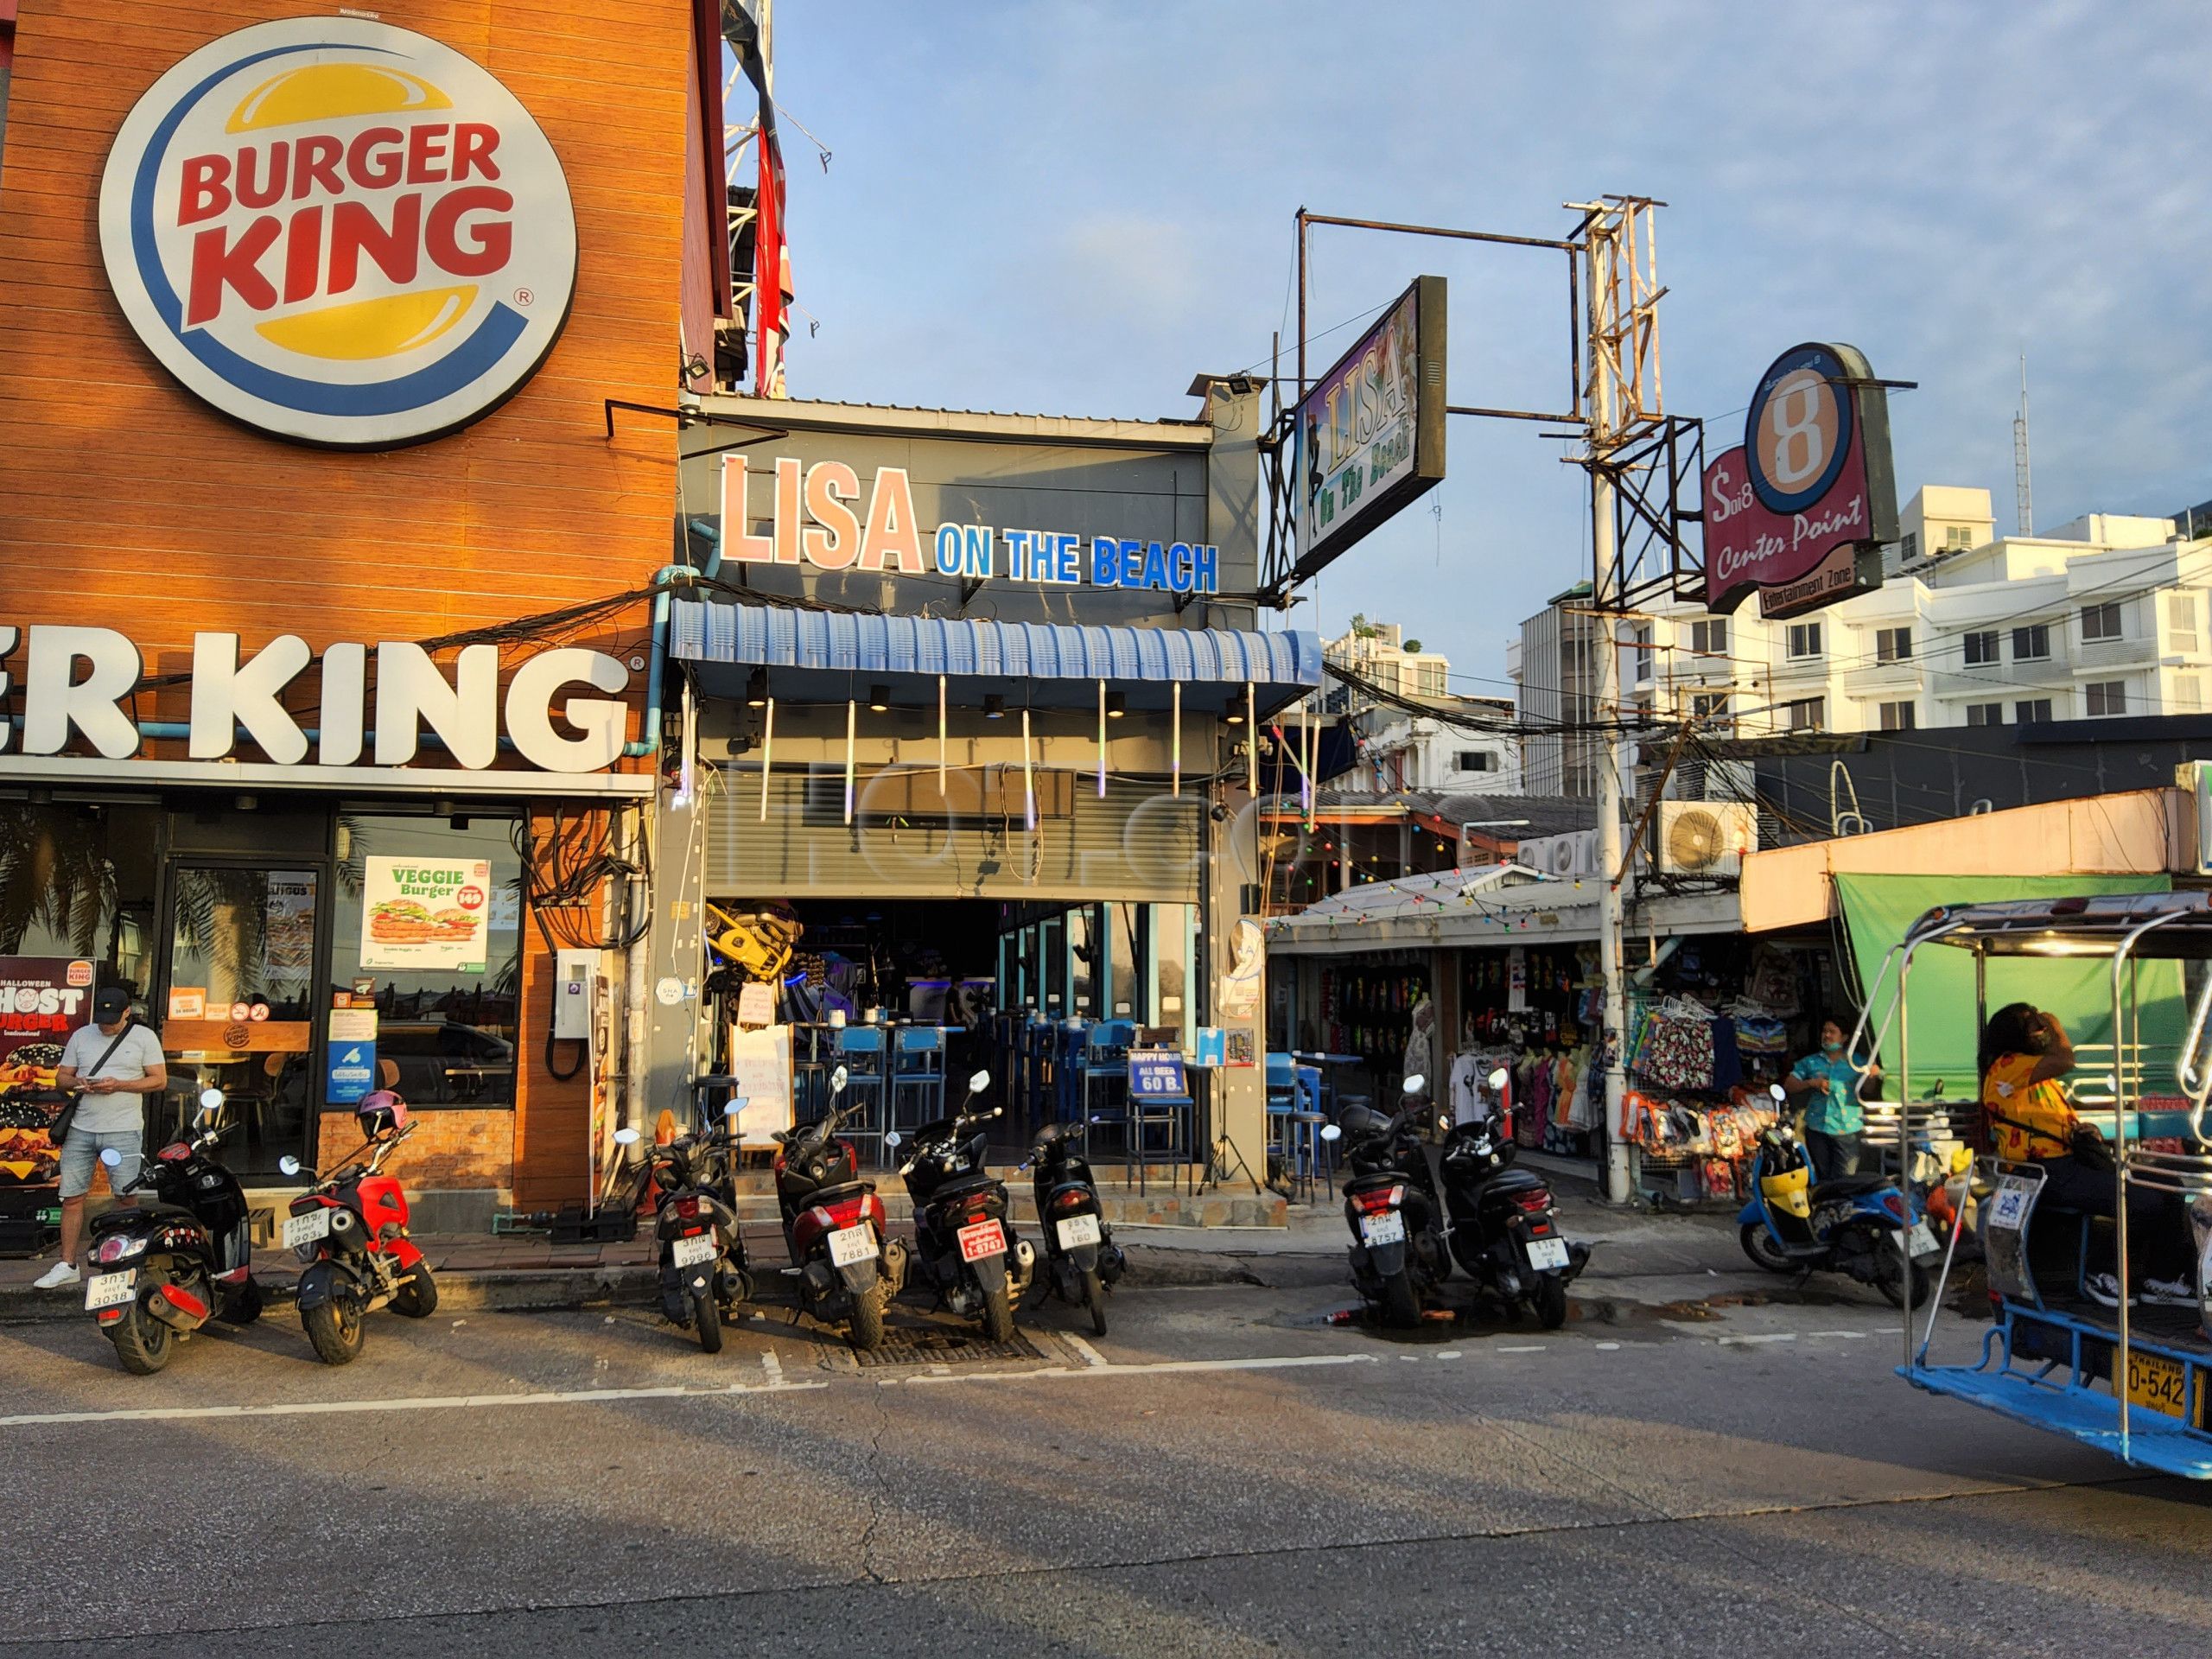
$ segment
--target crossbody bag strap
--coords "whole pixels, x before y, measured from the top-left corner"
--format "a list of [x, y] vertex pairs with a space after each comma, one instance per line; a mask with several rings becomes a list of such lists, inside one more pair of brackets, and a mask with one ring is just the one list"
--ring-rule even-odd
[[122, 1027], [86, 1073], [80, 1073], [80, 1079], [88, 1082], [92, 1080], [92, 1074], [99, 1071], [113, 1055], [122, 1042], [136, 1027], [135, 1016], [126, 1011]]
[[1994, 1123], [2017, 1131], [2026, 1136], [2031, 1143], [2038, 1139], [2044, 1141], [2059, 1148], [2062, 1153], [2071, 1152], [2071, 1141], [2044, 1128], [2040, 1128], [1989, 1108], [1986, 1108], [1991, 1121]]

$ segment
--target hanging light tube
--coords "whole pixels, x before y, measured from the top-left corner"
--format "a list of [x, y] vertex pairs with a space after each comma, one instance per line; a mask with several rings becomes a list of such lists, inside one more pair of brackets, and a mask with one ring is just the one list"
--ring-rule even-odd
[[1022, 713], [1022, 760], [1025, 797], [1025, 824], [1027, 831], [1033, 833], [1037, 827], [1037, 820], [1033, 769], [1031, 739], [1031, 711], [1026, 705]]
[[1254, 683], [1248, 682], [1246, 721], [1249, 791], [1255, 797], [1259, 791], [1258, 757], [1256, 715], [1256, 695]]
[[938, 781], [940, 798], [945, 795], [947, 785], [947, 677], [941, 674], [938, 677], [939, 743]]
[[848, 738], [844, 783], [844, 823], [849, 825], [853, 823], [855, 811], [855, 796], [857, 701], [849, 698], [848, 709]]
[[1107, 794], [1107, 691], [1105, 681], [1102, 677], [1097, 683], [1097, 702], [1098, 715], [1097, 726], [1098, 745], [1097, 794], [1102, 801]]
[[765, 702], [762, 773], [759, 820], [764, 823], [767, 820], [770, 793], [770, 779], [772, 768], [772, 750], [775, 704], [772, 697], [766, 697]]
[[1172, 733], [1172, 795], [1179, 798], [1182, 762], [1181, 681], [1173, 682], [1171, 724]]

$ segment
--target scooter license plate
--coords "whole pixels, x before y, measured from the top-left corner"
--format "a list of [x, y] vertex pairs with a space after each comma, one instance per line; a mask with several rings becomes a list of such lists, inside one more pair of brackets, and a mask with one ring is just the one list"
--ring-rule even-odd
[[718, 1253], [715, 1242], [711, 1231], [693, 1237], [677, 1238], [671, 1243], [671, 1256], [674, 1265], [680, 1268], [692, 1266], [712, 1260]]
[[87, 1281], [85, 1307], [91, 1311], [129, 1302], [134, 1298], [137, 1276], [135, 1270], [95, 1275]]
[[1057, 1236], [1063, 1249], [1100, 1243], [1102, 1236], [1099, 1219], [1096, 1216], [1084, 1215], [1061, 1220], [1057, 1224]]
[[1912, 1225], [1910, 1236], [1910, 1252], [1915, 1257], [1939, 1251], [1941, 1245], [1933, 1231], [1924, 1221], [1916, 1221]]
[[1003, 1231], [996, 1219], [987, 1219], [959, 1228], [957, 1236], [960, 1244], [963, 1261], [972, 1262], [992, 1255], [1005, 1254], [1006, 1247]]
[[1404, 1242], [1406, 1235], [1402, 1214], [1394, 1211], [1363, 1217], [1360, 1223], [1362, 1239], [1370, 1247]]
[[329, 1234], [331, 1210], [327, 1206], [319, 1205], [314, 1209], [302, 1213], [288, 1216], [283, 1224], [283, 1242], [286, 1248], [293, 1249], [321, 1240]]
[[1529, 1240], [1526, 1248], [1530, 1268], [1540, 1270], [1564, 1269], [1569, 1263], [1569, 1253], [1566, 1241], [1557, 1238], [1543, 1238]]
[[828, 1235], [828, 1248], [832, 1265], [841, 1268], [875, 1258], [880, 1253], [873, 1228], [863, 1225], [838, 1230]]

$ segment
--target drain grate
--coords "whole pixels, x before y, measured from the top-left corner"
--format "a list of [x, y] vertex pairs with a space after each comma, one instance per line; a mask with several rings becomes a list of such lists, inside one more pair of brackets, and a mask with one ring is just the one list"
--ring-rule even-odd
[[1019, 1330], [1008, 1342], [995, 1343], [963, 1332], [929, 1331], [902, 1332], [888, 1331], [876, 1349], [855, 1351], [857, 1361], [863, 1368], [944, 1364], [989, 1361], [1043, 1361], [1046, 1357]]

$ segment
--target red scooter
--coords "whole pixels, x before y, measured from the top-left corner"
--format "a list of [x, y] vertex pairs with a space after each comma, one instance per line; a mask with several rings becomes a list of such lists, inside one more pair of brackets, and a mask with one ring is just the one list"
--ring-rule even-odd
[[396, 1092], [380, 1090], [365, 1096], [356, 1111], [366, 1139], [352, 1160], [327, 1178], [288, 1156], [279, 1162], [284, 1174], [307, 1176], [310, 1189], [292, 1202], [283, 1239], [308, 1264], [299, 1281], [297, 1300], [303, 1327], [320, 1359], [331, 1365], [347, 1363], [358, 1357], [364, 1346], [366, 1313], [388, 1304], [403, 1316], [421, 1319], [435, 1311], [437, 1286], [423, 1254], [408, 1236], [409, 1207], [400, 1182], [381, 1172], [394, 1150], [413, 1131], [405, 1104]]

